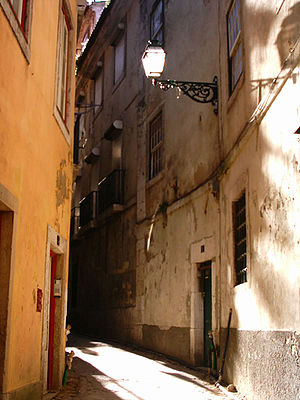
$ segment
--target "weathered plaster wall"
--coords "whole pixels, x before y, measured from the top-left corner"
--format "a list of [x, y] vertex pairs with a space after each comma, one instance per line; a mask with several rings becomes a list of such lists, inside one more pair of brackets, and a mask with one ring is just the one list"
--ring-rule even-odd
[[[217, 203], [207, 186], [194, 194], [166, 208], [164, 212], [158, 214], [154, 221], [152, 228], [149, 222], [137, 227], [137, 257], [138, 263], [142, 268], [139, 273], [140, 280], [137, 280], [137, 304], [141, 309], [141, 320], [143, 327], [142, 345], [193, 364], [195, 363], [195, 352], [200, 352], [197, 360], [198, 364], [203, 357], [202, 349], [197, 344], [202, 334], [199, 330], [201, 316], [195, 306], [199, 307], [194, 293], [198, 292], [197, 269], [193, 266], [197, 263], [210, 260], [216, 257], [216, 247], [202, 255], [202, 259], [195, 251], [202, 239], [206, 246], [208, 238], [212, 238], [213, 243], [216, 239], [217, 221], [216, 217]], [[214, 300], [213, 309], [213, 329], [217, 330], [216, 316], [218, 312], [217, 304]], [[216, 290], [214, 286], [213, 297], [217, 296]]]
[[[197, 277], [191, 259], [191, 244], [216, 234], [216, 202], [208, 187], [201, 189], [201, 185], [213, 170], [219, 161], [218, 121], [210, 104], [201, 107], [183, 95], [177, 98], [175, 90], [163, 92], [152, 86], [150, 81], [146, 81], [144, 102], [140, 102], [139, 117], [137, 188], [138, 192], [137, 217], [140, 223], [137, 227], [138, 246], [137, 251], [140, 270], [137, 290], [143, 328], [143, 345], [194, 364], [194, 349], [191, 343], [191, 333], [194, 317], [194, 309], [191, 305], [191, 289]], [[202, 57], [208, 36], [212, 47], [217, 45], [218, 37], [213, 33], [216, 28], [217, 10], [211, 3], [200, 3], [196, 9], [193, 2], [181, 2], [165, 1], [165, 35], [164, 48], [167, 53], [166, 65], [162, 78], [197, 81], [212, 81], [214, 75], [218, 75], [216, 53], [211, 52]], [[161, 110], [163, 119], [163, 171], [156, 177], [148, 182], [148, 152], [147, 148], [149, 124]], [[148, 1], [143, 12], [151, 13], [152, 2]], [[163, 206], [167, 209], [153, 218], [156, 211]], [[189, 193], [200, 187], [194, 197]], [[146, 21], [144, 36], [148, 36]], [[191, 44], [197, 42], [197, 52]], [[150, 246], [147, 251], [150, 231], [151, 235]], [[193, 59], [192, 63], [186, 63], [186, 59]], [[205, 25], [203, 32], [197, 28]], [[146, 155], [143, 149], [146, 145]]]
[[[296, 99], [296, 94], [299, 90], [298, 65], [299, 46], [297, 42], [299, 33], [299, 12], [297, 4], [292, 1], [285, 1], [281, 9], [277, 9], [278, 2], [257, 2], [248, 1], [243, 4], [244, 58], [245, 68], [243, 77], [226, 105], [227, 90], [224, 83], [222, 90], [225, 105], [222, 116], [224, 123], [224, 149], [226, 153], [235, 140], [239, 140], [238, 147], [227, 157], [224, 167], [226, 174], [222, 175], [220, 189], [221, 237], [227, 237], [233, 244], [232, 219], [232, 203], [246, 189], [247, 233], [247, 252], [248, 282], [235, 286], [233, 255], [233, 246], [228, 246], [228, 241], [223, 241], [221, 251], [221, 287], [223, 344], [229, 309], [233, 309], [228, 356], [225, 369], [226, 379], [234, 384], [251, 399], [278, 398], [290, 399], [299, 396], [299, 345], [298, 341], [299, 319], [299, 244], [300, 230], [296, 222], [299, 218], [299, 156], [299, 143], [294, 132], [299, 128], [299, 103]], [[226, 63], [223, 57], [222, 76], [226, 77]], [[294, 50], [285, 63], [283, 61], [293, 47]], [[229, 2], [223, 1], [223, 8], [229, 6]], [[253, 23], [257, 28], [253, 32]]]
[[[80, 326], [87, 331], [136, 343], [192, 363], [203, 362], [203, 326], [198, 308], [201, 304], [201, 295], [197, 286], [197, 264], [212, 259], [212, 325], [216, 344], [224, 348], [224, 333], [227, 323], [229, 308], [233, 310], [230, 339], [224, 377], [253, 400], [269, 397], [272, 386], [271, 374], [280, 368], [282, 372], [273, 374], [277, 384], [272, 396], [287, 396], [285, 387], [291, 387], [291, 393], [297, 393], [298, 350], [297, 345], [299, 325], [299, 228], [296, 222], [299, 218], [299, 153], [297, 137], [294, 133], [300, 124], [297, 96], [299, 89], [297, 61], [298, 51], [284, 64], [284, 60], [297, 40], [298, 8], [295, 1], [285, 1], [279, 11], [277, 2], [242, 2], [242, 31], [244, 71], [232, 96], [228, 90], [228, 73], [226, 16], [232, 1], [221, 1], [218, 9], [214, 2], [202, 2], [196, 10], [192, 1], [178, 2], [165, 0], [165, 49], [167, 53], [167, 61], [163, 78], [211, 81], [214, 75], [219, 76], [219, 116], [215, 116], [211, 105], [199, 105], [182, 96], [177, 100], [175, 91], [161, 92], [143, 78], [135, 52], [138, 48], [141, 55], [148, 36], [148, 19], [153, 2], [134, 2], [126, 9], [117, 1], [110, 29], [103, 25], [102, 34], [95, 42], [103, 52], [88, 54], [82, 69], [83, 74], [89, 69], [88, 64], [105, 55], [104, 107], [94, 123], [98, 141], [114, 119], [123, 119], [122, 148], [123, 160], [127, 175], [126, 205], [137, 203], [132, 209], [100, 229], [88, 246], [99, 244], [100, 250], [86, 274], [86, 288], [97, 275], [102, 282], [96, 281], [93, 289], [103, 308], [90, 304], [89, 318]], [[233, 258], [232, 203], [246, 190], [247, 224], [248, 282], [236, 287]], [[126, 13], [128, 62], [124, 79], [117, 88], [112, 87], [112, 48], [104, 48], [115, 36], [114, 29]], [[149, 125], [158, 112], [162, 112], [164, 137], [163, 158], [164, 168], [154, 180], [148, 181], [149, 141]], [[103, 176], [110, 172], [111, 143], [104, 142], [99, 167]], [[136, 282], [134, 303], [126, 306], [123, 295], [130, 279]], [[123, 249], [124, 244], [136, 262], [129, 280], [126, 271], [132, 265]], [[207, 254], [201, 254], [201, 244], [210, 248]], [[74, 314], [79, 322], [81, 313], [77, 310]], [[214, 177], [209, 176], [223, 162]], [[99, 290], [104, 281], [108, 289]], [[285, 369], [290, 369], [291, 374], [286, 378]], [[108, 269], [104, 274], [103, 265]]]
[[[3, 41], [1, 53], [2, 61], [0, 67], [1, 80], [0, 121], [0, 143], [1, 147], [0, 170], [0, 180], [3, 186], [19, 200], [16, 240], [13, 291], [10, 300], [12, 311], [10, 329], [9, 364], [6, 372], [7, 380], [3, 391], [10, 392], [40, 381], [41, 369], [41, 353], [42, 313], [36, 312], [36, 292], [38, 287], [44, 289], [44, 271], [46, 248], [47, 224], [53, 226], [66, 239], [69, 232], [69, 209], [70, 205], [72, 162], [70, 148], [53, 115], [57, 29], [59, 5], [57, 1], [45, 4], [33, 1], [33, 19], [31, 37], [31, 59], [29, 65], [24, 57], [4, 14], [0, 8], [0, 24]], [[76, 30], [76, 3], [71, 1], [71, 7]]]
[[[191, 321], [195, 320], [194, 309], [191, 305], [191, 287], [197, 279], [196, 264], [198, 260], [191, 261], [191, 245], [207, 238], [217, 238], [216, 215], [217, 203], [209, 185], [201, 187], [219, 162], [218, 120], [210, 104], [201, 106], [182, 95], [178, 100], [175, 90], [165, 93], [154, 87], [145, 79], [141, 66], [140, 60], [149, 36], [149, 18], [153, 5], [153, 1], [139, 2], [117, 1], [99, 31], [99, 35], [93, 39], [79, 69], [77, 92], [90, 90], [88, 81], [98, 60], [103, 60], [104, 86], [103, 108], [95, 114], [86, 148], [81, 151], [81, 156], [87, 155], [91, 147], [101, 142], [99, 161], [91, 167], [85, 165], [82, 177], [76, 184], [74, 199], [79, 200], [92, 190], [91, 177], [99, 174], [99, 180], [111, 172], [112, 143], [101, 139], [113, 120], [122, 119], [124, 128], [121, 135], [122, 149], [122, 166], [125, 170], [125, 210], [122, 215], [106, 221], [99, 221], [95, 231], [88, 233], [72, 243], [72, 266], [78, 262], [80, 272], [78, 278], [82, 284], [82, 296], [88, 290], [92, 295], [70, 311], [71, 325], [75, 323], [83, 331], [130, 341], [165, 353], [194, 364], [194, 356], [191, 344]], [[213, 47], [218, 48], [217, 23], [217, 9], [212, 2], [200, 3], [196, 9], [193, 1], [177, 2], [165, 0], [165, 49], [168, 55], [164, 77], [196, 81], [212, 81], [214, 75], [218, 75], [217, 53], [211, 52], [203, 58], [208, 39]], [[163, 171], [149, 182], [149, 124], [160, 110], [163, 116]], [[119, 84], [113, 86], [113, 42], [118, 33], [117, 27], [120, 22], [125, 22], [126, 40], [126, 73]], [[122, 296], [130, 281], [135, 281], [134, 302], [127, 304]], [[214, 303], [214, 329], [217, 329], [216, 316], [218, 306]], [[151, 228], [151, 220], [155, 212], [162, 204], [164, 209], [157, 213]], [[86, 248], [92, 256], [88, 261], [81, 250]], [[196, 52], [190, 44], [197, 42], [199, 48]], [[200, 328], [198, 321], [192, 329]], [[186, 59], [193, 59], [193, 63], [187, 63]], [[198, 26], [205, 27], [202, 33]], [[215, 252], [208, 257], [217, 257]]]
[[[248, 137], [239, 148], [235, 162], [227, 171], [221, 182], [221, 202], [223, 214], [223, 235], [232, 235], [232, 217], [231, 202], [237, 198], [242, 190], [246, 188], [247, 198], [247, 221], [249, 225], [248, 236], [250, 260], [249, 273], [250, 280], [246, 285], [251, 292], [251, 296], [257, 304], [250, 311], [245, 319], [243, 311], [233, 322], [236, 327], [271, 329], [295, 329], [299, 322], [290, 305], [288, 293], [293, 297], [299, 296], [297, 289], [299, 275], [296, 266], [299, 259], [299, 228], [296, 223], [299, 210], [297, 199], [299, 198], [299, 154], [297, 137], [294, 133], [297, 128], [298, 112], [298, 105], [291, 104], [290, 100], [299, 89], [298, 78], [294, 77], [288, 80], [259, 126], [254, 125], [249, 131]], [[232, 252], [224, 242], [222, 253], [225, 262], [224, 267], [224, 282], [229, 282], [232, 288], [234, 284], [233, 270], [231, 264]], [[237, 294], [241, 289], [237, 287], [233, 289]], [[245, 158], [245, 154], [252, 155]]]
[[[299, 382], [300, 355], [299, 346], [299, 334], [289, 331], [254, 331], [231, 329], [230, 332], [227, 357], [225, 363], [225, 373], [224, 377], [229, 383], [233, 380], [236, 387], [250, 399], [258, 399], [267, 398], [271, 400], [284, 399], [284, 400], [297, 399], [300, 393]], [[226, 335], [225, 329], [221, 329], [221, 342], [224, 347]]]

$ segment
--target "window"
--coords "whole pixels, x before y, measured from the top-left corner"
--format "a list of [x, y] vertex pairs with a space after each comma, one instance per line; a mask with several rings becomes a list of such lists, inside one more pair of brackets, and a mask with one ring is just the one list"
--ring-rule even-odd
[[162, 163], [163, 141], [162, 118], [162, 112], [150, 123], [150, 152], [149, 179], [154, 178], [162, 169]]
[[150, 17], [150, 40], [153, 41], [158, 41], [160, 45], [163, 45], [164, 37], [163, 25], [164, 23], [163, 0], [158, 0], [154, 5], [153, 10]]
[[232, 92], [238, 81], [238, 80], [242, 73], [243, 69], [242, 51], [241, 32], [240, 4], [240, 0], [234, 0], [229, 12], [227, 20], [228, 41], [229, 61], [229, 83], [230, 93]]
[[[103, 99], [103, 69], [101, 68], [97, 73], [95, 77], [94, 88], [94, 98], [95, 104], [100, 105], [102, 105]], [[98, 110], [98, 108], [95, 109]]]
[[114, 47], [114, 82], [115, 84], [119, 82], [123, 76], [125, 72], [125, 36], [124, 31], [122, 35], [116, 43]]
[[27, 0], [10, 0], [11, 6], [12, 6], [19, 23], [23, 32], [25, 32], [25, 22], [26, 10], [26, 6]]
[[72, 15], [67, 1], [64, 0], [60, 2], [59, 14], [58, 29], [57, 45], [55, 85], [55, 91], [54, 114], [59, 125], [66, 139], [69, 143], [70, 139], [69, 134], [70, 113], [71, 97], [71, 85], [73, 70], [72, 71], [73, 63], [73, 58], [71, 53], [72, 45], [74, 39], [72, 19]]
[[21, 49], [28, 62], [30, 61], [30, 40], [31, 32], [32, 10], [32, 0], [0, 0], [0, 5], [13, 31]]
[[66, 120], [67, 100], [67, 75], [68, 55], [69, 33], [69, 28], [67, 18], [65, 14], [64, 8], [62, 8], [59, 19], [58, 57], [58, 65], [57, 72], [58, 76], [56, 89], [57, 91], [57, 107], [60, 112], [62, 116], [64, 121]]
[[234, 241], [234, 261], [236, 276], [236, 285], [243, 283], [247, 281], [247, 242], [246, 238], [247, 234], [246, 225], [246, 198], [245, 191], [237, 201], [233, 202], [233, 219]]

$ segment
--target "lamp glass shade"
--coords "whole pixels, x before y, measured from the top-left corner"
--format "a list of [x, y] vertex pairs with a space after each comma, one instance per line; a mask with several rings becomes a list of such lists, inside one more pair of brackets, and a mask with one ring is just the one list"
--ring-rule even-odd
[[142, 60], [143, 65], [146, 77], [158, 77], [162, 74], [164, 67], [165, 62], [166, 54], [162, 47], [158, 46], [149, 45], [146, 49], [143, 55]]

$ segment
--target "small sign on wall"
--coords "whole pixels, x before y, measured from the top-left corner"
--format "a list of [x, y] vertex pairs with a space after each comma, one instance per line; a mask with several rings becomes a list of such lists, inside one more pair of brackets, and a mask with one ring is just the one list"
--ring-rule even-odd
[[61, 279], [59, 278], [60, 279], [55, 279], [54, 282], [54, 297], [61, 297]]

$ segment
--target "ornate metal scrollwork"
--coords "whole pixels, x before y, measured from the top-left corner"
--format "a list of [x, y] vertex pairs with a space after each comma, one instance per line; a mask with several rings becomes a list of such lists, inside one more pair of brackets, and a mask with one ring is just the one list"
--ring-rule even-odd
[[179, 88], [182, 92], [193, 100], [200, 103], [211, 103], [215, 107], [214, 111], [216, 115], [218, 112], [218, 80], [216, 76], [215, 76], [212, 83], [206, 82], [194, 82], [171, 80], [167, 80], [153, 79], [153, 85], [158, 86], [162, 90], [166, 91], [172, 88]]

